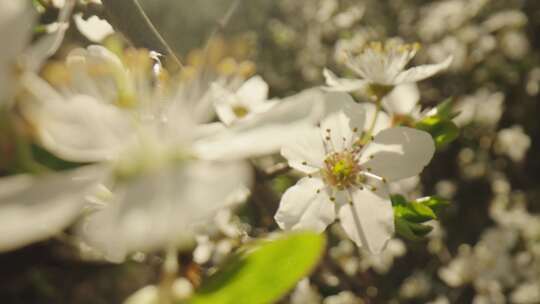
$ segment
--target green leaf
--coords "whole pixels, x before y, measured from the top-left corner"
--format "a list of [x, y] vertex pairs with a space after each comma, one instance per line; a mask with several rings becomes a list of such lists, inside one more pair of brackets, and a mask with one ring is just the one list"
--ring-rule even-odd
[[436, 144], [436, 148], [440, 148], [444, 147], [454, 140], [459, 136], [459, 129], [455, 123], [450, 120], [444, 120], [437, 116], [431, 116], [425, 118], [416, 124], [415, 127], [418, 129], [423, 130], [431, 134]]
[[188, 302], [192, 304], [208, 304], [212, 303], [229, 304], [256, 304], [272, 303], [278, 300], [296, 285], [298, 281], [310, 273], [322, 256], [325, 246], [325, 239], [323, 235], [310, 232], [302, 232], [283, 235], [273, 240], [260, 240], [247, 247], [225, 264], [225, 267], [204, 281], [202, 286]]

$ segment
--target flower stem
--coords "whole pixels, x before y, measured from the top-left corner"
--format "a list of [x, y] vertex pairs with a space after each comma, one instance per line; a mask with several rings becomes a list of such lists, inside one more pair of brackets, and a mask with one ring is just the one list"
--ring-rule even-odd
[[180, 266], [178, 262], [178, 251], [175, 246], [170, 246], [166, 251], [165, 258], [162, 269], [161, 279], [159, 287], [159, 304], [172, 304], [174, 299], [172, 289], [173, 285], [179, 271]]
[[381, 103], [382, 105], [381, 98], [377, 98], [375, 102], [376, 104], [376, 109], [372, 120], [368, 129], [364, 135], [361, 142], [364, 144], [368, 143], [370, 141], [373, 134], [374, 129], [376, 125], [377, 120], [382, 107]]

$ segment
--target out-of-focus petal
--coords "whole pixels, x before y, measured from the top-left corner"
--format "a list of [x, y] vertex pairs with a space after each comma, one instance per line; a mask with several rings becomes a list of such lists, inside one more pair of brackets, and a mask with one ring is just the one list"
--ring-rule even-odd
[[439, 63], [426, 65], [417, 66], [404, 71], [397, 75], [393, 82], [396, 84], [407, 83], [420, 81], [430, 77], [448, 68], [452, 62], [453, 58], [454, 57], [450, 56], [443, 61]]
[[[378, 112], [377, 120], [373, 128], [372, 133], [374, 135], [378, 134], [381, 131], [385, 129], [390, 128], [392, 123], [391, 119], [388, 114], [383, 111]], [[364, 110], [366, 119], [363, 128], [364, 131], [366, 131], [370, 128], [376, 112], [376, 106], [371, 103], [361, 103], [357, 105]]]
[[282, 146], [297, 140], [299, 134], [311, 128], [321, 118], [324, 108], [324, 95], [320, 90], [312, 89], [284, 99], [277, 105], [267, 112], [254, 115], [248, 119], [241, 121], [237, 124], [212, 136], [198, 140], [193, 147], [198, 156], [207, 159], [239, 159], [263, 155], [278, 152]]
[[91, 245], [100, 250], [110, 259], [120, 261], [127, 253], [140, 250], [147, 251], [174, 245], [185, 247], [192, 244], [198, 226], [212, 219], [218, 211], [228, 207], [231, 201], [228, 197], [242, 186], [250, 184], [251, 176], [248, 166], [239, 162], [230, 162], [226, 163], [199, 161], [186, 161], [133, 177], [119, 183], [115, 197], [109, 206], [89, 216], [80, 228], [83, 238]]
[[11, 250], [38, 241], [43, 240], [63, 230], [80, 214], [85, 203], [85, 198], [104, 177], [106, 172], [102, 166], [91, 166], [70, 171], [39, 176], [19, 175], [0, 179], [0, 251]]
[[16, 57], [20, 55], [26, 47], [31, 38], [33, 25], [35, 20], [35, 13], [27, 1], [4, 1], [0, 10], [0, 41], [2, 41], [2, 46], [0, 49], [0, 103], [9, 100], [13, 95], [15, 90], [14, 79], [14, 73], [16, 61]]
[[261, 77], [257, 75], [257, 76], [252, 77], [242, 84], [242, 85], [237, 91], [236, 93], [240, 99], [241, 98], [243, 103], [248, 104], [256, 103], [262, 101], [266, 100], [268, 96], [269, 87], [267, 83]]
[[420, 99], [420, 94], [417, 85], [414, 83], [407, 83], [398, 85], [383, 99], [383, 106], [390, 114], [407, 115], [411, 114], [417, 105]]
[[134, 140], [135, 136], [133, 123], [128, 115], [114, 106], [98, 102], [89, 96], [78, 95], [65, 102], [61, 102], [50, 100], [39, 110], [35, 110], [30, 113], [30, 118], [37, 128], [39, 138], [44, 147], [61, 158], [72, 161], [81, 162], [101, 161], [115, 158], [120, 152]]
[[330, 91], [350, 92], [359, 91], [363, 89], [367, 84], [366, 80], [356, 79], [340, 78], [328, 69], [324, 69], [323, 72], [327, 86], [323, 89]]

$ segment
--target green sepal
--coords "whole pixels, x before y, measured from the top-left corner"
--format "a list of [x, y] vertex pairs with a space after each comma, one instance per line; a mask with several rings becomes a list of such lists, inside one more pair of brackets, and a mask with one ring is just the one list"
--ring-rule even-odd
[[459, 111], [454, 111], [453, 108], [453, 101], [454, 101], [452, 97], [449, 97], [440, 103], [436, 108], [436, 113], [432, 116], [437, 116], [443, 120], [450, 120], [454, 118], [459, 115]]
[[444, 208], [450, 205], [450, 202], [446, 199], [442, 198], [438, 196], [428, 196], [430, 197], [426, 197], [418, 199], [415, 201], [417, 202], [428, 207], [436, 213], [434, 214], [439, 214], [443, 208]]
[[434, 211], [428, 206], [422, 203], [414, 201], [409, 203], [403, 196], [399, 195], [393, 195], [391, 198], [393, 204], [394, 212], [394, 216], [398, 218], [402, 218], [408, 221], [418, 223], [422, 223], [431, 220], [436, 219], [437, 217]]
[[409, 240], [414, 241], [419, 241], [423, 240], [426, 235], [434, 228], [430, 226], [425, 224], [413, 223], [406, 220], [402, 218], [395, 218], [395, 225], [396, 233], [402, 237]]

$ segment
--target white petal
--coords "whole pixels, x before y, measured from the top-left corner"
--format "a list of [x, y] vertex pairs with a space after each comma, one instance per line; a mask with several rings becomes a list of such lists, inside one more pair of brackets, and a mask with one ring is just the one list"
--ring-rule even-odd
[[395, 127], [381, 131], [375, 136], [374, 140], [367, 145], [361, 153], [360, 163], [363, 168], [370, 168], [373, 173], [390, 181], [394, 181], [413, 176], [419, 174], [430, 161], [435, 151], [435, 147], [434, 142], [430, 134], [420, 130], [404, 127]]
[[[380, 111], [377, 117], [377, 121], [376, 121], [371, 134], [376, 135], [381, 131], [385, 129], [390, 128], [392, 123], [391, 119], [388, 114], [383, 111]], [[364, 110], [366, 119], [362, 130], [366, 131], [370, 128], [376, 112], [376, 106], [372, 103], [368, 103], [364, 102], [357, 105]]]
[[[294, 186], [288, 189], [282, 197], [279, 208], [275, 216], [275, 220], [282, 229], [287, 230], [312, 230], [318, 232], [324, 231], [327, 226], [335, 220], [335, 206], [330, 200], [322, 180], [317, 178], [304, 177]], [[316, 190], [320, 190], [319, 194]]]
[[[280, 101], [276, 100], [266, 100], [260, 102], [251, 104], [249, 105], [249, 109], [251, 114], [260, 114], [268, 111], [273, 107], [280, 103]], [[251, 115], [248, 116], [251, 117]]]
[[289, 143], [282, 148], [281, 151], [282, 156], [286, 158], [291, 167], [308, 174], [318, 171], [324, 164], [325, 152], [322, 140], [322, 138], [318, 129], [313, 127], [304, 131], [306, 132], [298, 133], [297, 141]]
[[256, 103], [262, 101], [266, 100], [268, 96], [269, 87], [267, 83], [261, 77], [257, 75], [257, 76], [252, 77], [242, 84], [242, 86], [238, 89], [236, 93], [243, 103], [248, 104]]
[[[77, 48], [71, 51], [67, 57], [66, 62], [71, 78], [71, 85], [76, 93], [88, 95], [95, 97], [105, 103], [112, 103], [116, 102], [120, 90], [132, 89], [130, 88], [118, 88], [119, 82], [127, 84], [131, 83], [127, 79], [127, 71], [124, 67], [122, 62], [115, 54], [103, 47], [98, 45], [90, 45], [85, 49], [81, 48]], [[100, 73], [99, 77], [92, 73], [96, 68], [100, 69]]]
[[321, 138], [324, 138], [329, 152], [339, 152], [344, 150], [352, 146], [353, 141], [357, 138], [351, 127], [352, 122], [350, 118], [342, 111], [335, 113], [333, 113], [325, 117], [321, 123], [320, 128]]
[[325, 87], [325, 90], [331, 91], [352, 92], [357, 91], [361, 91], [368, 83], [364, 80], [358, 79], [338, 78], [334, 73], [327, 69], [323, 69], [323, 74], [325, 78], [326, 83], [328, 87]]
[[359, 246], [364, 248], [372, 253], [380, 253], [384, 248], [394, 233], [394, 219], [392, 206], [388, 195], [382, 186], [375, 192], [364, 188], [363, 190], [357, 189], [352, 192], [353, 204], [348, 203], [342, 204], [338, 207], [338, 216], [345, 231], [350, 238]]
[[74, 15], [74, 20], [77, 27], [82, 34], [91, 41], [96, 42], [101, 42], [105, 38], [115, 32], [111, 25], [107, 21], [100, 18], [96, 16], [92, 16], [85, 20], [81, 14]]
[[348, 93], [342, 92], [324, 92], [323, 96], [325, 109], [324, 108], [323, 118], [328, 116], [334, 113], [343, 112], [350, 118], [351, 122], [350, 126], [352, 130], [352, 128], [356, 127], [360, 128], [362, 126], [365, 119], [365, 115], [363, 107], [359, 104], [355, 102], [353, 98]]
[[31, 39], [32, 29], [35, 19], [35, 13], [27, 1], [4, 1], [0, 10], [0, 41], [2, 41], [2, 46], [0, 52], [0, 103], [10, 99], [15, 91], [15, 69], [16, 57], [20, 55]]
[[419, 176], [411, 176], [413, 177], [406, 178], [389, 184], [390, 193], [395, 194], [400, 194], [406, 196], [417, 187], [420, 182], [420, 180]]
[[218, 117], [224, 124], [228, 126], [232, 124], [238, 118], [233, 111], [233, 107], [237, 101], [233, 93], [227, 89], [216, 83], [213, 83], [210, 90], [210, 97], [213, 101], [215, 111]]
[[323, 112], [324, 95], [318, 90], [311, 89], [284, 99], [277, 105], [267, 112], [254, 115], [248, 119], [240, 121], [235, 125], [212, 136], [198, 140], [194, 146], [195, 151], [199, 157], [207, 159], [239, 159], [263, 155], [278, 152], [282, 146], [296, 141], [299, 134], [312, 127], [320, 118]]
[[419, 66], [411, 68], [400, 73], [394, 80], [394, 84], [407, 83], [412, 82], [416, 82], [430, 77], [448, 68], [452, 62], [453, 58], [454, 57], [450, 56], [443, 61], [439, 63]]
[[211, 136], [219, 132], [223, 132], [226, 128], [226, 126], [220, 122], [212, 122], [214, 123], [199, 124], [197, 125], [194, 134], [195, 132], [195, 138], [202, 138]]
[[404, 84], [397, 85], [382, 101], [384, 107], [390, 114], [407, 115], [411, 114], [417, 105], [420, 99], [420, 94], [417, 85], [414, 83], [408, 83]]
[[40, 176], [19, 175], [0, 179], [0, 251], [11, 250], [38, 241], [43, 240], [61, 231], [67, 226], [80, 214], [85, 203], [84, 198], [104, 176], [105, 172], [102, 167], [91, 166], [71, 171]]
[[250, 182], [250, 172], [245, 164], [237, 162], [223, 163], [200, 161], [191, 161], [186, 163], [182, 162], [176, 165], [171, 164], [165, 168], [153, 171], [126, 181], [118, 185], [115, 201], [108, 207], [94, 214], [80, 227], [82, 235], [89, 244], [104, 252], [107, 257], [119, 260], [127, 253], [139, 250], [145, 251], [163, 248], [175, 244], [181, 248], [191, 245], [198, 225], [204, 224], [213, 219], [218, 211], [228, 207], [231, 202], [227, 197], [243, 185]]
[[57, 22], [58, 28], [56, 31], [46, 34], [27, 48], [22, 56], [25, 68], [30, 71], [35, 72], [39, 71], [46, 59], [55, 54], [60, 46], [64, 38], [65, 33], [69, 27], [69, 22], [71, 14], [76, 2], [74, 1], [67, 1], [67, 3], [60, 9]]
[[60, 102], [53, 100], [47, 100], [42, 107], [29, 111], [30, 119], [36, 124], [39, 137], [43, 145], [50, 151], [63, 159], [80, 162], [87, 162], [104, 160], [113, 158], [129, 144], [134, 138], [134, 127], [128, 113], [111, 105], [102, 103], [88, 96], [78, 95], [64, 102]]

